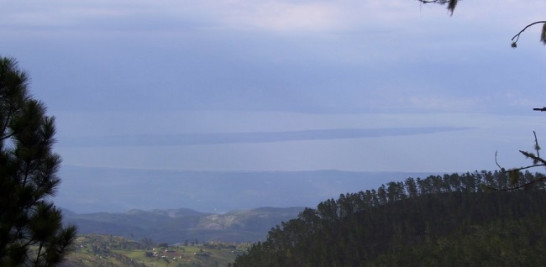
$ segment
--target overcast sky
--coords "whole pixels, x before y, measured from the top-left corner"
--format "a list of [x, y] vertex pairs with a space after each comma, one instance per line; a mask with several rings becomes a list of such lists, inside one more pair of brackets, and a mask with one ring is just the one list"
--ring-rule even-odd
[[499, 1], [493, 0], [461, 1], [452, 17], [443, 6], [421, 4], [415, 0], [254, 0], [143, 1], [139, 0], [93, 1], [0, 1], [0, 56], [15, 57], [31, 77], [31, 93], [48, 106], [49, 113], [57, 118], [58, 143], [55, 149], [62, 157], [65, 165], [103, 167], [180, 170], [312, 170], [325, 169], [379, 171], [469, 171], [496, 168], [494, 154], [499, 151], [499, 163], [511, 168], [525, 162], [516, 150], [533, 148], [533, 130], [546, 141], [546, 115], [531, 110], [545, 105], [544, 72], [546, 49], [539, 41], [540, 26], [525, 31], [517, 49], [510, 48], [510, 38], [529, 22], [544, 19], [545, 0]]

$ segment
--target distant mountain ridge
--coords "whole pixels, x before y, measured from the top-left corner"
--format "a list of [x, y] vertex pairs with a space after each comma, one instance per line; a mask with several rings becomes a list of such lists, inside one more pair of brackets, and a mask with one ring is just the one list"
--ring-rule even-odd
[[156, 242], [176, 243], [217, 241], [228, 242], [254, 242], [264, 240], [269, 230], [276, 225], [294, 218], [302, 211], [303, 207], [280, 208], [264, 207], [249, 210], [233, 211], [220, 214], [201, 212], [186, 208], [159, 210], [161, 209], [147, 210], [134, 209], [121, 213], [111, 213], [103, 212], [80, 214], [65, 210], [63, 214], [65, 222], [77, 225], [79, 233], [84, 234], [96, 233], [120, 236], [136, 240], [150, 239]]
[[336, 198], [341, 194], [374, 188], [391, 181], [401, 181], [409, 177], [425, 177], [436, 173], [386, 172], [366, 172], [327, 170], [303, 171], [201, 171], [155, 170], [64, 166], [59, 174], [62, 179], [58, 194], [55, 198], [56, 205], [80, 213], [86, 213], [103, 211], [110, 212], [122, 212], [136, 208], [144, 210], [161, 209], [176, 209], [186, 207], [202, 212], [221, 213], [233, 210], [247, 210], [259, 207], [313, 207], [325, 199]]

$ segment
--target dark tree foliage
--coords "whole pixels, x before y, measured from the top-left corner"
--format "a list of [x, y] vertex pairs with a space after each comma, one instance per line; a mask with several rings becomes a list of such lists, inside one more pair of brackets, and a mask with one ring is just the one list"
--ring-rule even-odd
[[[403, 182], [391, 182], [375, 190], [368, 190], [350, 194], [342, 194], [337, 200], [331, 199], [320, 203], [316, 209], [306, 209], [295, 219], [285, 222], [271, 230], [266, 241], [256, 244], [245, 254], [236, 259], [234, 266], [462, 266], [469, 264], [475, 266], [540, 266], [546, 264], [546, 257], [530, 257], [535, 254], [542, 254], [546, 247], [546, 184], [542, 181], [533, 183], [528, 187], [510, 191], [496, 191], [487, 189], [511, 186], [510, 176], [505, 172], [499, 171], [491, 172], [483, 171], [472, 173], [430, 176], [425, 179], [408, 178]], [[520, 175], [520, 183], [538, 180], [535, 174], [526, 172]]]
[[451, 14], [452, 15], [458, 3], [458, 0], [417, 0], [420, 2], [426, 4], [434, 3], [436, 4], [447, 5], [447, 7], [449, 11]]
[[54, 266], [62, 261], [64, 256], [75, 237], [76, 231], [74, 226], [63, 227], [61, 211], [52, 204], [50, 197], [53, 196], [60, 181], [56, 174], [60, 164], [60, 157], [52, 152], [55, 131], [54, 118], [46, 116], [46, 111], [44, 105], [30, 96], [27, 91], [27, 77], [25, 73], [17, 68], [16, 60], [0, 57], [0, 242], [0, 266]]

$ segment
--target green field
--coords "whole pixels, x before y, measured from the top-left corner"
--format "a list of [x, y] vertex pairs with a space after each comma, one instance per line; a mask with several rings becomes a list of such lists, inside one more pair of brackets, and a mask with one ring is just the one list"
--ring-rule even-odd
[[150, 241], [135, 241], [126, 239], [122, 237], [96, 234], [80, 235], [75, 242], [73, 250], [61, 266], [67, 267], [70, 266], [138, 266], [155, 266], [159, 267], [168, 266], [226, 266], [233, 261], [238, 254], [242, 253], [248, 248], [249, 244], [239, 244], [216, 242], [209, 242], [202, 244], [191, 242], [179, 245], [155, 244]]

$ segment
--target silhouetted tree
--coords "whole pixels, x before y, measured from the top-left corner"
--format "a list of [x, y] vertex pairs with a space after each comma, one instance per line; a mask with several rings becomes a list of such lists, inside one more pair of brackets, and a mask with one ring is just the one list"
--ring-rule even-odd
[[60, 181], [56, 174], [61, 161], [59, 156], [52, 152], [55, 131], [54, 118], [45, 115], [46, 110], [43, 104], [30, 96], [27, 91], [27, 75], [17, 67], [16, 60], [9, 58], [0, 57], [0, 266], [54, 266], [62, 261], [76, 234], [76, 230], [74, 226], [63, 227], [61, 211], [54, 206], [51, 200]]

